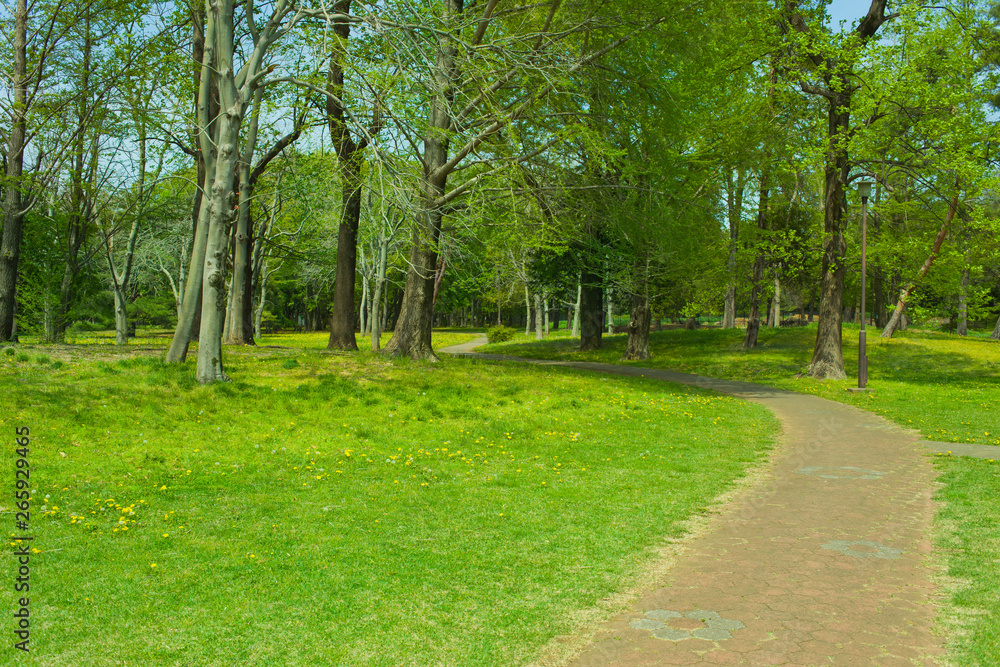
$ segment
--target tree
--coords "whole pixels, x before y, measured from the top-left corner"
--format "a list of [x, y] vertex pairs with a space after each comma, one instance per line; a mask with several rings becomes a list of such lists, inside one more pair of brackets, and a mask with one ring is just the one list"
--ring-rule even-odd
[[[597, 36], [591, 26], [594, 15], [586, 3], [552, 1], [541, 14], [536, 4], [513, 8], [497, 17], [497, 0], [486, 1], [477, 17], [470, 15], [462, 0], [444, 0], [427, 19], [433, 22], [433, 52], [421, 59], [432, 64], [427, 74], [426, 121], [417, 132], [405, 130], [411, 136], [422, 135], [423, 150], [415, 158], [419, 165], [419, 208], [415, 213], [408, 272], [402, 309], [386, 352], [393, 355], [436, 360], [430, 343], [433, 318], [433, 286], [442, 224], [448, 205], [502, 167], [524, 161], [529, 154], [542, 152], [558, 138], [537, 142], [526, 152], [495, 149], [491, 143], [500, 141], [499, 147], [517, 150], [517, 145], [503, 134], [508, 133], [527, 143], [529, 137], [517, 132], [519, 122], [528, 116], [565, 81], [630, 39], [632, 34], [610, 38], [597, 48], [578, 41], [583, 33]], [[482, 168], [448, 191], [448, 178], [466, 162]], [[491, 28], [497, 36], [490, 49], [479, 48]], [[584, 47], [583, 55], [575, 55], [567, 49], [569, 39]], [[655, 16], [643, 28], [658, 24], [663, 20]], [[496, 58], [492, 55], [497, 49], [509, 57]], [[406, 64], [410, 67], [422, 66], [419, 61]]]
[[867, 13], [848, 34], [834, 37], [817, 24], [819, 19], [814, 18], [811, 26], [797, 0], [788, 0], [784, 5], [780, 22], [781, 28], [800, 64], [795, 73], [804, 92], [820, 96], [826, 101], [828, 126], [827, 145], [825, 160], [824, 238], [820, 296], [819, 324], [809, 374], [818, 379], [841, 379], [845, 377], [842, 347], [842, 307], [844, 288], [846, 249], [844, 203], [850, 168], [849, 143], [853, 129], [851, 118], [853, 98], [860, 85], [855, 78], [855, 67], [860, 63], [864, 50], [884, 24], [899, 14], [885, 14], [887, 0], [873, 0]]

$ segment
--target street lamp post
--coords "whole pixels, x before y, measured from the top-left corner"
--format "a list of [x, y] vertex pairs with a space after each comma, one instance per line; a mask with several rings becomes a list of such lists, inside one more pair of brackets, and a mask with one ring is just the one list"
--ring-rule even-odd
[[857, 185], [862, 204], [862, 265], [861, 288], [861, 327], [859, 335], [858, 382], [858, 389], [866, 389], [868, 373], [866, 349], [866, 332], [865, 328], [866, 320], [866, 260], [867, 228], [867, 201], [871, 192], [871, 182], [862, 182]]

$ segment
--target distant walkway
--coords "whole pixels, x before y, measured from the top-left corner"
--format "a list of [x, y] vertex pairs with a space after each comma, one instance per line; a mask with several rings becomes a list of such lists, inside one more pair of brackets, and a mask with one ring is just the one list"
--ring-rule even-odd
[[713, 379], [684, 373], [589, 362], [556, 362], [471, 353], [485, 338], [440, 351], [479, 358], [564, 366], [694, 385], [760, 403], [773, 411], [785, 427], [770, 469], [712, 521], [711, 530], [689, 542], [674, 567], [627, 612], [611, 620], [571, 665], [575, 667], [711, 664], [796, 665], [935, 665], [942, 652], [942, 639], [933, 633], [935, 588], [928, 562], [936, 474], [924, 445], [912, 434], [871, 413], [824, 399], [750, 383]]

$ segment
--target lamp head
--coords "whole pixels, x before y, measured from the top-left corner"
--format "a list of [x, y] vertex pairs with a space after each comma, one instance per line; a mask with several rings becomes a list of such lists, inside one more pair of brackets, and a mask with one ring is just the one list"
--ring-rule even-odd
[[858, 183], [857, 188], [859, 196], [863, 199], [869, 198], [871, 194], [871, 183], [866, 181]]

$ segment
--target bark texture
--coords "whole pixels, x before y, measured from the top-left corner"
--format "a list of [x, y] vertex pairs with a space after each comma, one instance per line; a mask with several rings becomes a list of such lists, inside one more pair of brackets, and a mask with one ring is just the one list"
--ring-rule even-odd
[[809, 369], [810, 376], [819, 379], [845, 379], [842, 347], [842, 305], [844, 289], [846, 245], [844, 234], [844, 192], [850, 166], [848, 143], [851, 131], [850, 116], [853, 92], [858, 85], [852, 74], [855, 62], [861, 57], [861, 51], [886, 21], [886, 0], [872, 0], [869, 9], [853, 30], [854, 44], [838, 55], [825, 55], [818, 43], [813, 49], [816, 32], [799, 12], [799, 2], [789, 0], [784, 3], [784, 16], [779, 27], [785, 32], [796, 32], [806, 41], [807, 49], [800, 51], [797, 56], [810, 62], [814, 70], [821, 73], [823, 85], [799, 82], [805, 92], [821, 96], [826, 100], [828, 125], [825, 163], [824, 232], [819, 317], [817, 336]]
[[[431, 344], [434, 281], [443, 214], [438, 199], [444, 195], [448, 176], [453, 167], [449, 167], [449, 132], [452, 125], [452, 103], [459, 74], [455, 65], [456, 48], [453, 36], [440, 32], [433, 76], [434, 91], [431, 97], [428, 118], [428, 131], [424, 138], [423, 172], [421, 182], [422, 210], [415, 221], [410, 261], [400, 314], [396, 322], [393, 335], [386, 347], [386, 353], [395, 356], [406, 356], [416, 359], [437, 360]], [[463, 0], [445, 0], [442, 4], [443, 17], [447, 23], [461, 16], [464, 9]]]
[[726, 175], [727, 187], [727, 204], [729, 231], [729, 255], [727, 261], [727, 270], [729, 277], [724, 303], [724, 314], [722, 324], [723, 329], [735, 328], [736, 311], [735, 304], [737, 278], [736, 274], [737, 260], [737, 247], [739, 239], [739, 231], [745, 186], [745, 171], [740, 169], [734, 184], [732, 174], [729, 170]]
[[628, 337], [626, 347], [621, 360], [645, 360], [650, 358], [649, 345], [649, 338], [651, 322], [651, 310], [649, 300], [645, 294], [632, 294], [630, 308], [630, 318], [628, 326]]
[[544, 335], [543, 330], [544, 326], [543, 321], [543, 309], [542, 300], [540, 294], [536, 292], [533, 296], [534, 300], [534, 311], [535, 333], [535, 340], [542, 340]]
[[580, 323], [580, 350], [584, 351], [601, 349], [604, 325], [603, 310], [603, 287], [599, 275], [585, 270], [581, 276], [580, 301], [579, 313]]
[[22, 209], [23, 163], [26, 139], [27, 73], [27, 59], [26, 54], [28, 13], [26, 0], [18, 0], [14, 17], [13, 70], [10, 85], [13, 90], [12, 120], [8, 132], [4, 189], [2, 239], [0, 239], [0, 343], [15, 340], [14, 320], [16, 305], [16, 291], [21, 243], [23, 232], [24, 213]]
[[[751, 281], [751, 291], [750, 304], [744, 341], [742, 345], [743, 349], [751, 349], [756, 347], [761, 324], [760, 319], [760, 303], [762, 292], [762, 284], [765, 265], [765, 255], [761, 248], [755, 258]], [[769, 174], [765, 171], [761, 176], [758, 205], [757, 228], [762, 232], [768, 228], [769, 197]]]

